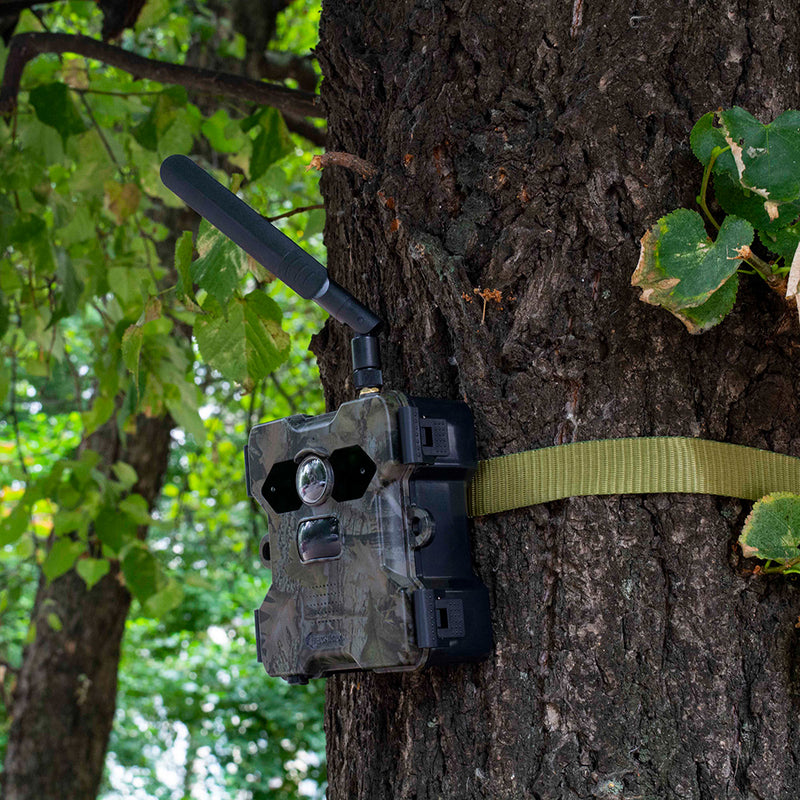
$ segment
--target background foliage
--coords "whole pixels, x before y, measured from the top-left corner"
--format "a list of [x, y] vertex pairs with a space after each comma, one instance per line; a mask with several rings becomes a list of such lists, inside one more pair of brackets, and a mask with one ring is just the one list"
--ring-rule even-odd
[[[158, 165], [170, 153], [188, 153], [267, 216], [319, 203], [316, 174], [303, 169], [315, 152], [307, 139], [291, 133], [278, 111], [137, 78], [121, 70], [68, 54], [39, 56], [26, 66], [16, 112], [0, 123], [0, 564], [0, 751], [9, 727], [8, 706], [25, 644], [36, 634], [29, 621], [37, 583], [75, 569], [91, 587], [117, 558], [136, 603], [127, 624], [120, 675], [119, 703], [103, 797], [287, 797], [320, 795], [325, 783], [320, 684], [291, 688], [266, 676], [256, 662], [251, 610], [262, 600], [269, 581], [256, 556], [266, 522], [246, 498], [241, 455], [249, 426], [260, 420], [324, 408], [315, 368], [306, 351], [309, 335], [322, 324], [321, 313], [268, 281], [270, 276], [212, 230], [183, 234], [197, 222], [158, 181]], [[151, 1], [117, 44], [144, 57], [244, 72], [249, 43], [225, 4]], [[166, 485], [154, 510], [131, 489], [138, 478], [132, 466], [118, 462], [109, 475], [98, 468], [98, 455], [78, 444], [111, 418], [123, 436], [132, 432], [138, 414], [171, 415], [175, 425]], [[103, 18], [95, 2], [59, 2], [22, 14], [15, 32], [43, 30], [99, 36]], [[317, 37], [318, 5], [297, 1], [278, 17], [274, 48], [307, 56]], [[280, 220], [286, 232], [322, 259], [322, 211], [317, 208]], [[53, 628], [63, 624], [55, 607], [46, 619]], [[0, 41], [0, 74], [9, 53]]]

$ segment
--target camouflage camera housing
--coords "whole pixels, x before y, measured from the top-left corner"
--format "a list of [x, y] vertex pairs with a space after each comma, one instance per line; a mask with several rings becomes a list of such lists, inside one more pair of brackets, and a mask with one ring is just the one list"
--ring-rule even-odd
[[258, 654], [268, 673], [298, 683], [344, 670], [402, 671], [430, 665], [483, 659], [492, 650], [488, 592], [471, 569], [465, 488], [477, 465], [472, 413], [461, 403], [409, 397], [398, 391], [380, 391], [382, 380], [378, 338], [383, 322], [330, 277], [322, 265], [186, 156], [175, 154], [163, 160], [160, 177], [166, 186], [302, 297], [312, 300], [352, 330], [353, 385], [360, 397], [342, 405], [337, 411], [317, 416], [298, 415], [252, 427], [245, 453], [247, 491], [267, 512], [269, 533], [260, 544], [261, 561], [272, 573], [271, 587], [255, 615]]
[[258, 655], [268, 673], [298, 683], [344, 670], [402, 671], [427, 665], [484, 659], [492, 649], [488, 591], [471, 569], [465, 489], [477, 463], [472, 414], [462, 403], [409, 397], [398, 391], [366, 393], [331, 413], [315, 416], [298, 415], [252, 427], [245, 455], [248, 491], [268, 514], [268, 532], [260, 546], [262, 564], [272, 571], [272, 583], [260, 608], [255, 612]]

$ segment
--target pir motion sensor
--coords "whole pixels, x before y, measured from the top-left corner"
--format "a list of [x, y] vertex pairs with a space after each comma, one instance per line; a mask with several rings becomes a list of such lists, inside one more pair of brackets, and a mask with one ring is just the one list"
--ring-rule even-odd
[[175, 154], [163, 162], [160, 175], [166, 186], [302, 297], [311, 299], [356, 332], [352, 342], [354, 384], [361, 394], [335, 411], [317, 416], [298, 415], [252, 427], [245, 451], [246, 489], [268, 515], [268, 532], [260, 544], [261, 565], [272, 570], [272, 583], [255, 619], [258, 654], [268, 673], [295, 684], [343, 670], [406, 671], [427, 665], [480, 660], [490, 655], [492, 639], [487, 589], [473, 572], [470, 556], [466, 488], [477, 466], [473, 418], [469, 408], [462, 403], [409, 396], [396, 390], [375, 391], [382, 383], [376, 334], [382, 322], [329, 277], [323, 266], [187, 157]]

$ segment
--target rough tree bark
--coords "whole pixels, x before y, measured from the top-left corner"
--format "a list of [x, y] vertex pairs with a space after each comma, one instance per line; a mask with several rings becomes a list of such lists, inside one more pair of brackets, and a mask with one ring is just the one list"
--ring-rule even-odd
[[[797, 431], [798, 331], [779, 332], [781, 305], [757, 279], [745, 279], [736, 313], [712, 332], [693, 338], [669, 314], [640, 303], [628, 283], [638, 256], [638, 238], [655, 219], [679, 205], [691, 205], [701, 175], [687, 144], [691, 126], [705, 111], [740, 104], [765, 121], [799, 103], [796, 8], [786, 0], [591, 3], [399, 0], [357, 4], [328, 0], [323, 7], [320, 53], [332, 148], [361, 156], [378, 169], [372, 180], [334, 166], [324, 173], [330, 272], [391, 324], [383, 342], [387, 384], [421, 395], [466, 399], [474, 410], [481, 457], [576, 440], [636, 435], [695, 435], [800, 455]], [[331, 800], [362, 798], [630, 798], [725, 798], [791, 800], [800, 787], [800, 652], [797, 622], [800, 596], [795, 580], [752, 578], [734, 546], [746, 505], [723, 498], [663, 495], [576, 499], [474, 521], [473, 554], [477, 570], [490, 589], [496, 642], [493, 658], [483, 665], [402, 675], [345, 675], [329, 680], [326, 716]], [[331, 406], [350, 396], [345, 332], [332, 323], [316, 343]], [[476, 287], [502, 290], [502, 306], [466, 303]]]
[[[132, 597], [122, 581], [118, 563], [112, 562], [112, 570], [88, 592], [84, 581], [73, 570], [49, 584], [41, 579], [31, 620], [36, 626], [36, 637], [25, 649], [12, 708], [12, 720], [2, 778], [2, 797], [7, 800], [95, 800], [104, 770], [106, 750], [116, 707], [117, 674], [125, 622]], [[85, 441], [84, 446], [101, 453], [99, 468], [107, 470], [119, 459], [133, 466], [140, 478], [132, 490], [142, 495], [152, 507], [159, 493], [167, 464], [172, 420], [167, 416], [152, 418], [139, 417], [136, 433], [129, 434], [125, 443], [120, 440], [115, 416]], [[56, 631], [45, 621], [51, 612], [57, 613], [64, 627]]]

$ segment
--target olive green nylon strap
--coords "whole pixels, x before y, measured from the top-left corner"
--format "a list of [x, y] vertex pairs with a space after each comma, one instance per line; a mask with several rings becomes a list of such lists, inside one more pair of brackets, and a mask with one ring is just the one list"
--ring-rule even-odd
[[679, 437], [656, 437], [652, 438], [627, 438], [581, 442], [502, 456], [479, 462], [477, 471], [468, 491], [469, 516], [479, 516], [575, 496], [654, 493], [702, 493], [756, 500], [770, 493], [780, 491], [800, 492], [800, 459], [753, 448], [699, 439]]

